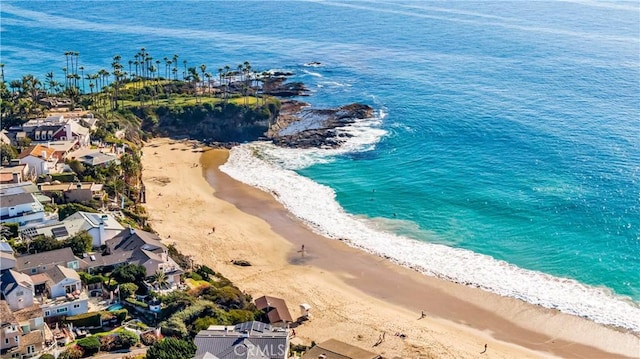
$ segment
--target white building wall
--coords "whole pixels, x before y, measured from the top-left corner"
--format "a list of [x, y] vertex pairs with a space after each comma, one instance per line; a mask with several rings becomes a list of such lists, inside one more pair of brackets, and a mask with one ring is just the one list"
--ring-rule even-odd
[[24, 287], [20, 286], [19, 288], [13, 290], [10, 294], [4, 297], [12, 311], [16, 311], [24, 308], [32, 306], [34, 303], [34, 297], [33, 288], [29, 287]]

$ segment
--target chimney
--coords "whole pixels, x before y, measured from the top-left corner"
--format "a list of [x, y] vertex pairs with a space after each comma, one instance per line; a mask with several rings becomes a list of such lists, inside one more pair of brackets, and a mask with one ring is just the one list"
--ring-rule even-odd
[[15, 172], [13, 172], [12, 175], [12, 183], [20, 183], [19, 173]]
[[41, 155], [44, 160], [47, 160], [47, 152], [48, 151], [44, 150], [42, 152], [41, 150]]
[[82, 188], [82, 185], [79, 181], [76, 185], [76, 187], [78, 190]]
[[68, 122], [65, 124], [66, 140], [71, 140], [73, 137], [71, 128], [71, 124], [72, 123]]
[[130, 235], [133, 235], [135, 233], [135, 229], [133, 229], [130, 225], [129, 228]]

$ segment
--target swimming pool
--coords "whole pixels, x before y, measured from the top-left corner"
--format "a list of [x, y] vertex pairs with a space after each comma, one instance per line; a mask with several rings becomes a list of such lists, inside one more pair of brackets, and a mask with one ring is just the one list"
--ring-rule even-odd
[[108, 311], [115, 311], [119, 310], [123, 308], [122, 304], [118, 303], [114, 303], [116, 304], [113, 304], [108, 307], [107, 308]]

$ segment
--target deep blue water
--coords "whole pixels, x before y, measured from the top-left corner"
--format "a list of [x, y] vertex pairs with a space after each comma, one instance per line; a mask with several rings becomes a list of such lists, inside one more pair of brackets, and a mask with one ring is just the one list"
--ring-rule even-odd
[[[381, 230], [412, 239], [473, 251], [528, 269], [610, 290], [615, 296], [631, 298], [635, 307], [640, 300], [640, 8], [637, 2], [469, 2], [207, 2], [161, 1], [107, 2], [3, 1], [1, 9], [1, 57], [8, 81], [30, 72], [43, 80], [49, 70], [61, 76], [67, 50], [78, 51], [86, 73], [110, 68], [113, 55], [120, 54], [125, 64], [143, 46], [157, 60], [177, 54], [191, 66], [206, 64], [213, 73], [228, 64], [233, 68], [247, 60], [257, 69], [289, 69], [314, 91], [306, 100], [318, 108], [357, 101], [366, 103], [387, 114], [369, 130], [384, 133], [373, 137], [375, 146], [330, 154], [317, 154], [298, 163], [291, 153], [280, 154], [298, 173], [332, 189], [341, 208]], [[303, 67], [303, 63], [321, 61], [321, 67]]]

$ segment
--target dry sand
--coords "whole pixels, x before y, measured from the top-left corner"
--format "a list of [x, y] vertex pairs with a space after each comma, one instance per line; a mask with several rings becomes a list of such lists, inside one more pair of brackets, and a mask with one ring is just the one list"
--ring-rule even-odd
[[[267, 193], [237, 182], [218, 170], [229, 154], [226, 150], [206, 151], [190, 142], [156, 139], [144, 146], [143, 177], [147, 190], [147, 207], [151, 225], [167, 243], [173, 243], [184, 253], [222, 273], [255, 298], [264, 295], [284, 297], [294, 318], [300, 315], [298, 304], [307, 303], [312, 306], [312, 319], [297, 327], [294, 342], [305, 344], [336, 338], [390, 358], [522, 358], [555, 357], [581, 358], [640, 357], [640, 338], [636, 335], [608, 328], [586, 320], [423, 275], [350, 247], [341, 242], [316, 235], [295, 219]], [[238, 267], [229, 262], [234, 259], [245, 259], [253, 264], [249, 267]], [[384, 333], [384, 341], [379, 346], [373, 346]], [[297, 251], [305, 243], [305, 257]], [[396, 333], [405, 333], [406, 339], [399, 338]], [[481, 354], [486, 343], [489, 350]], [[423, 310], [427, 317], [419, 319]]]

